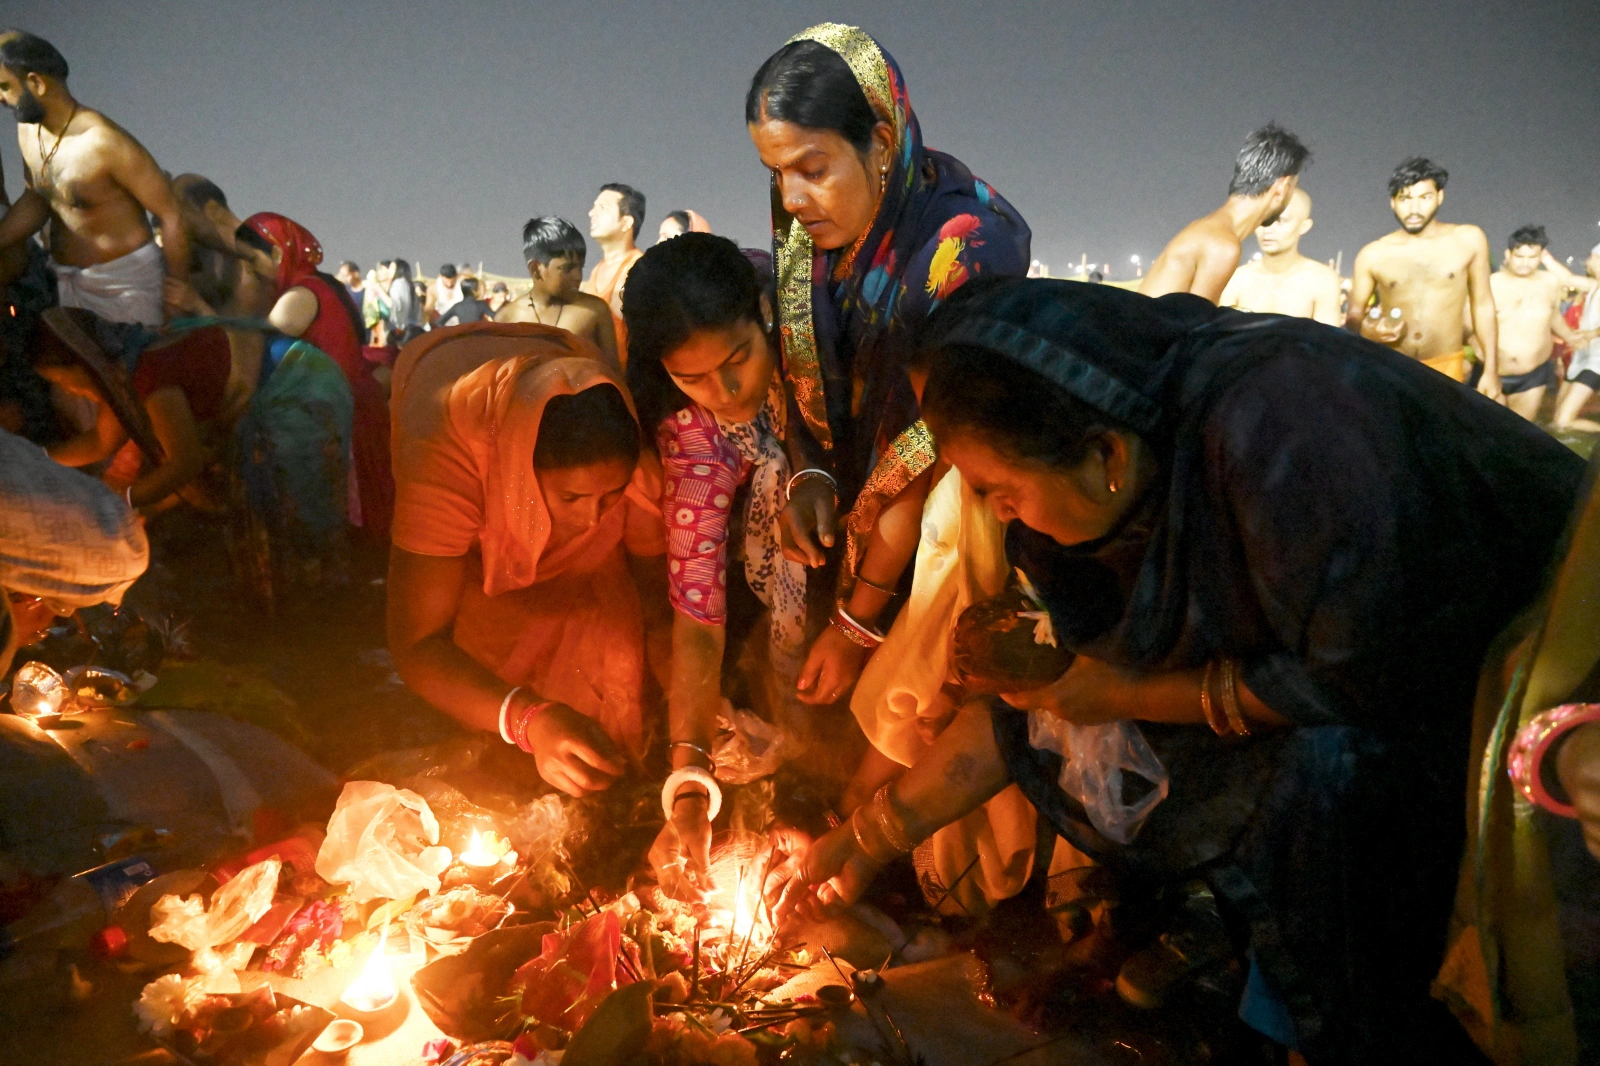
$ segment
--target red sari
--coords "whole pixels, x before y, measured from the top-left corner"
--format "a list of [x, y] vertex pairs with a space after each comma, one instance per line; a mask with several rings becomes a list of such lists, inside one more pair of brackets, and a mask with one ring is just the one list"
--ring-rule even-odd
[[339, 365], [348, 380], [354, 400], [352, 443], [352, 521], [380, 540], [389, 540], [394, 504], [394, 481], [390, 464], [390, 429], [387, 403], [382, 385], [372, 376], [373, 367], [363, 355], [359, 331], [337, 287], [338, 283], [317, 272], [323, 253], [315, 237], [301, 225], [279, 214], [257, 213], [244, 222], [283, 252], [276, 280], [276, 294], [280, 296], [292, 288], [304, 288], [316, 298], [319, 312], [299, 338], [324, 351]]

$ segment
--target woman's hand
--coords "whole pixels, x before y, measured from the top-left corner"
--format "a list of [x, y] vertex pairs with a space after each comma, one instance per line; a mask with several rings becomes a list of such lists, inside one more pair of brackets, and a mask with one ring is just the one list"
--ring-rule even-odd
[[837, 499], [832, 480], [812, 474], [795, 482], [788, 502], [779, 518], [779, 538], [784, 557], [813, 568], [823, 566], [826, 561], [825, 549], [834, 546]]
[[1557, 776], [1570, 801], [1575, 808], [1583, 830], [1586, 845], [1593, 856], [1600, 859], [1600, 723], [1590, 723], [1578, 727], [1560, 744], [1556, 760]]
[[789, 883], [777, 910], [777, 924], [781, 928], [791, 920], [820, 921], [858, 900], [882, 867], [861, 850], [850, 824], [846, 823], [823, 836], [807, 849], [796, 876]]
[[214, 310], [198, 294], [189, 284], [182, 280], [168, 276], [163, 282], [163, 301], [170, 318], [179, 314], [206, 316], [215, 314]]
[[562, 704], [553, 704], [535, 716], [528, 726], [528, 736], [540, 775], [546, 782], [576, 798], [604, 790], [624, 771], [624, 764], [609, 736], [595, 720]]
[[769, 841], [772, 852], [769, 862], [770, 868], [762, 890], [763, 897], [774, 914], [781, 901], [784, 889], [797, 875], [807, 852], [813, 842], [813, 837], [806, 830], [790, 827], [774, 827], [769, 834]]
[[854, 643], [830, 624], [814, 643], [800, 672], [797, 684], [799, 700], [809, 704], [828, 705], [838, 700], [855, 685], [870, 654], [869, 650]]
[[1130, 715], [1110, 713], [1110, 708], [1119, 706], [1123, 701], [1119, 696], [1129, 685], [1128, 680], [1107, 663], [1080, 655], [1060, 678], [1048, 686], [1020, 693], [1003, 694], [1001, 698], [1012, 707], [1028, 711], [1042, 710], [1080, 726], [1098, 724]]
[[705, 902], [713, 888], [708, 869], [712, 829], [708, 814], [709, 798], [702, 793], [689, 792], [686, 788], [681, 799], [673, 805], [673, 815], [665, 824], [652, 845], [648, 857], [662, 891], [672, 898], [690, 902]]

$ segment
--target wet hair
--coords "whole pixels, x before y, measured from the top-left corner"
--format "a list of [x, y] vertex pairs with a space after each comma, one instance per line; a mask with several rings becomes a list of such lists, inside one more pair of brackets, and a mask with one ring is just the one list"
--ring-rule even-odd
[[1432, 181], [1438, 191], [1444, 191], [1448, 180], [1448, 172], [1442, 167], [1423, 157], [1410, 157], [1398, 165], [1388, 181], [1388, 191], [1391, 199], [1399, 195], [1404, 189], [1423, 181]]
[[252, 248], [270, 257], [274, 251], [275, 245], [265, 236], [248, 224], [241, 223], [234, 233], [235, 242]]
[[641, 451], [639, 426], [618, 388], [610, 384], [601, 384], [576, 393], [552, 397], [545, 406], [533, 455], [535, 469], [570, 469], [612, 459], [636, 463]]
[[1549, 243], [1546, 231], [1543, 226], [1528, 224], [1520, 227], [1511, 234], [1507, 244], [1507, 250], [1513, 250], [1526, 246], [1535, 246], [1541, 249], [1547, 248]]
[[412, 280], [412, 271], [409, 262], [403, 259], [397, 258], [389, 261], [389, 265], [393, 267], [396, 279], [403, 279], [409, 282]]
[[922, 412], [936, 438], [965, 434], [985, 442], [1009, 460], [1023, 465], [1069, 470], [1081, 463], [1095, 443], [1111, 430], [1130, 431], [1118, 421], [1072, 395], [1046, 377], [984, 347], [968, 344], [951, 344], [935, 348], [928, 356], [929, 376], [923, 392]]
[[340, 266], [359, 276], [361, 272], [359, 265], [354, 261], [350, 260], [346, 260], [341, 262]]
[[1105, 275], [1100, 270], [1095, 270], [1089, 274], [1089, 281], [1095, 283], [1103, 283], [1105, 279]]
[[67, 61], [51, 43], [33, 34], [19, 30], [7, 30], [6, 34], [14, 34], [0, 43], [0, 65], [10, 69], [21, 77], [33, 74], [64, 81], [68, 78], [69, 68]]
[[616, 192], [619, 196], [618, 210], [620, 215], [633, 218], [633, 238], [638, 238], [645, 220], [646, 200], [642, 193], [630, 186], [622, 183], [608, 183], [601, 186], [600, 192]]
[[522, 230], [524, 262], [538, 262], [541, 267], [546, 266], [554, 259], [564, 257], [574, 257], [581, 265], [586, 258], [587, 247], [584, 236], [573, 224], [564, 219], [554, 216], [539, 216], [529, 220]]
[[441, 265], [438, 271], [438, 276], [442, 278], [455, 278], [457, 275], [457, 269], [455, 265], [447, 262]]
[[683, 232], [687, 233], [691, 231], [691, 219], [688, 210], [675, 210], [668, 213], [665, 217], [665, 219], [674, 221], [678, 224]]
[[1272, 121], [1249, 134], [1238, 153], [1228, 194], [1250, 197], [1262, 195], [1280, 178], [1297, 175], [1311, 162], [1311, 151], [1291, 133]]
[[495, 281], [491, 287], [491, 292], [509, 292], [509, 287], [504, 281]]
[[184, 184], [183, 196], [195, 207], [203, 208], [209, 203], [216, 203], [225, 209], [229, 206], [224, 192], [210, 178], [198, 177], [194, 180]]
[[477, 278], [468, 277], [462, 279], [459, 284], [461, 293], [465, 299], [476, 299], [479, 289]]
[[623, 315], [628, 333], [627, 383], [638, 408], [641, 423], [652, 431], [665, 418], [691, 403], [671, 378], [662, 362], [699, 330], [728, 328], [745, 322], [762, 323], [761, 285], [755, 265], [731, 240], [710, 234], [687, 232], [683, 236], [653, 246], [631, 268], [623, 297]]
[[870, 148], [873, 129], [881, 119], [870, 106], [856, 78], [842, 57], [826, 46], [814, 41], [796, 41], [784, 46], [765, 61], [753, 77], [745, 102], [746, 125], [758, 124], [764, 118], [793, 123], [804, 128], [830, 130], [839, 134], [862, 154]]

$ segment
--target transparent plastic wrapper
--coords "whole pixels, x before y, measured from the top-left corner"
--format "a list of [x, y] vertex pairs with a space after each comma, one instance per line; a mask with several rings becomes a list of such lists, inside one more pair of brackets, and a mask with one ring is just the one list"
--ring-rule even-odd
[[439, 874], [450, 864], [451, 850], [439, 846], [439, 826], [426, 800], [414, 793], [374, 781], [351, 781], [345, 785], [328, 825], [328, 833], [318, 853], [315, 870], [326, 882], [348, 885], [351, 898], [360, 903], [376, 898], [408, 899], [420, 892], [436, 893], [440, 888]]
[[733, 708], [730, 702], [724, 699], [717, 723], [720, 736], [714, 746], [713, 758], [717, 780], [727, 784], [742, 785], [774, 773], [782, 763], [787, 737], [780, 726], [765, 721], [752, 711]]
[[10, 700], [12, 709], [15, 714], [33, 721], [49, 721], [60, 717], [70, 700], [71, 692], [61, 675], [45, 663], [29, 661], [17, 670], [12, 681]]
[[[1065, 760], [1059, 780], [1060, 787], [1083, 805], [1094, 828], [1107, 838], [1123, 844], [1130, 843], [1149, 814], [1169, 793], [1169, 780], [1166, 771], [1134, 722], [1125, 720], [1081, 727], [1043, 711], [1030, 713], [1029, 739], [1034, 748], [1056, 752]], [[1131, 773], [1149, 782], [1149, 790], [1131, 803], [1125, 801], [1125, 775]]]
[[216, 949], [233, 943], [271, 908], [281, 873], [281, 863], [276, 859], [269, 859], [246, 869], [214, 893], [209, 906], [200, 894], [163, 896], [151, 906], [149, 935], [152, 940], [177, 944], [193, 952], [193, 965], [203, 973], [214, 974], [245, 965], [258, 945], [250, 944], [220, 954]]

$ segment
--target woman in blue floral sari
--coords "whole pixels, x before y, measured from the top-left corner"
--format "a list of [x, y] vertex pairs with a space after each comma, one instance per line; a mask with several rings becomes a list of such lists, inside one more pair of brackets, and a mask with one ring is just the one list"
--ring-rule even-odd
[[[857, 582], [870, 537], [884, 508], [896, 498], [920, 511], [937, 454], [904, 364], [928, 315], [971, 277], [1026, 274], [1031, 233], [1017, 211], [959, 161], [925, 147], [900, 69], [872, 37], [856, 28], [827, 22], [796, 36], [762, 65], [746, 98], [746, 118], [753, 142], [772, 175], [774, 247], [783, 360], [794, 406], [790, 447], [794, 474], [780, 532], [787, 556], [817, 568], [825, 563], [838, 508], [850, 510], [838, 601], [844, 615], [870, 633], [917, 547], [914, 531], [906, 543], [873, 545], [872, 579]], [[836, 624], [819, 637], [799, 681], [803, 698], [828, 703], [846, 693], [861, 668], [866, 649], [848, 640]]]

